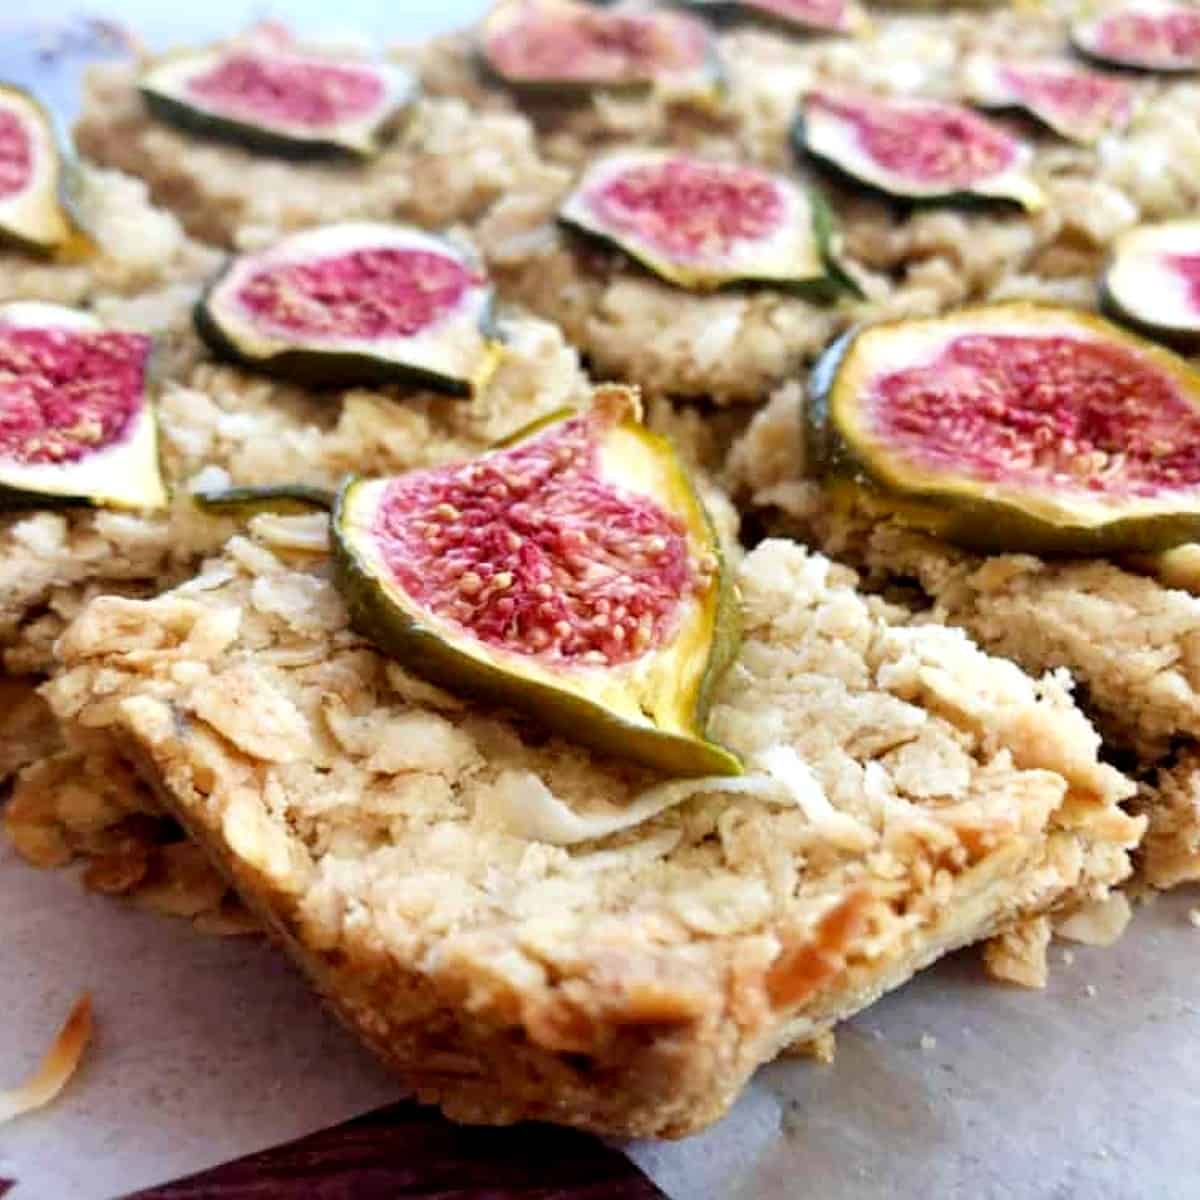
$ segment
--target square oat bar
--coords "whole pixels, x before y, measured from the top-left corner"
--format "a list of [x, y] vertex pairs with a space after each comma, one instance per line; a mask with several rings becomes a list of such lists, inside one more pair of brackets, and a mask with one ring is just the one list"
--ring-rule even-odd
[[754, 1068], [793, 1042], [815, 1038], [948, 950], [1057, 910], [1103, 900], [1124, 875], [1143, 824], [1119, 809], [1131, 785], [1097, 760], [1098, 738], [1053, 677], [1038, 683], [948, 627], [910, 626], [900, 612], [856, 592], [854, 574], [787, 542], [764, 542], [739, 568], [747, 640], [717, 694], [709, 731], [748, 762], [745, 778], [667, 783], [626, 763], [603, 758], [415, 679], [354, 635], [329, 577], [324, 517], [260, 517], [195, 579], [155, 599], [97, 598], [59, 641], [62, 668], [46, 693], [73, 736], [132, 762], [304, 969], [327, 1002], [426, 1099], [459, 1120], [496, 1123], [535, 1117], [618, 1135], [684, 1135], [724, 1113]]
[[859, 568], [876, 588], [906, 590], [922, 618], [963, 627], [988, 651], [1009, 657], [1031, 672], [1066, 670], [1081, 689], [1085, 705], [1114, 751], [1130, 757], [1143, 781], [1136, 806], [1150, 817], [1150, 829], [1140, 857], [1144, 876], [1160, 887], [1200, 878], [1200, 783], [1196, 747], [1200, 739], [1200, 597], [1171, 584], [1172, 572], [1190, 581], [1191, 547], [1145, 563], [1146, 572], [1107, 559], [1045, 560], [1026, 554], [977, 555], [863, 511], [833, 511], [816, 482], [806, 477], [801, 388], [783, 388], [753, 422], [730, 456], [729, 475], [733, 492], [766, 514], [771, 529], [792, 534]]
[[87, 75], [75, 136], [80, 152], [99, 164], [121, 168], [146, 180], [154, 200], [176, 214], [192, 234], [218, 245], [232, 246], [241, 227], [276, 234], [336, 221], [390, 219], [438, 229], [477, 218], [497, 196], [559, 174], [540, 159], [529, 122], [514, 112], [475, 113], [460, 99], [418, 99], [396, 139], [379, 156], [363, 161], [294, 161], [187, 134], [149, 114], [137, 90], [138, 79], [151, 62], [95, 65]]
[[[0, 247], [0, 304], [31, 300], [74, 306], [87, 306], [114, 325], [164, 333], [163, 366], [167, 371], [191, 361], [193, 351], [167, 330], [194, 296], [196, 284], [218, 267], [220, 254], [187, 237], [174, 217], [150, 204], [144, 183], [118, 172], [80, 164], [73, 178], [74, 211], [93, 241], [91, 251], [68, 260], [38, 257], [11, 246]], [[57, 724], [35, 691], [37, 680], [0, 675], [0, 784], [20, 767], [43, 756], [58, 745]], [[17, 595], [19, 574], [36, 561], [24, 549], [0, 535], [6, 562], [0, 571], [0, 646], [26, 614]], [[0, 525], [7, 529], [15, 522], [0, 516]]]

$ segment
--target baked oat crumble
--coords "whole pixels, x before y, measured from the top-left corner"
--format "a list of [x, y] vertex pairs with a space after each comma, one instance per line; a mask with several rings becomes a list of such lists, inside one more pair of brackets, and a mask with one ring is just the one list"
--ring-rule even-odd
[[716, 780], [636, 826], [602, 837], [556, 844], [529, 838], [524, 813], [565, 804], [582, 820], [600, 820], [654, 783], [645, 773], [539, 738], [507, 717], [420, 685], [350, 633], [321, 556], [293, 549], [323, 517], [256, 519], [196, 581], [154, 600], [97, 599], [59, 641], [63, 667], [47, 694], [76, 739], [107, 746], [136, 765], [353, 1026], [428, 1098], [461, 1119], [497, 1121], [537, 1115], [608, 1132], [680, 1134], [716, 1118], [755, 1065], [797, 1040], [815, 1037], [943, 952], [1036, 915], [1101, 899], [1124, 877], [1142, 825], [1118, 808], [1131, 786], [1097, 759], [1098, 739], [1053, 676], [1037, 683], [949, 628], [908, 624], [900, 612], [857, 593], [853, 574], [786, 542], [764, 542], [741, 566], [748, 640], [717, 696], [710, 733], [739, 752], [754, 771], [793, 772], [791, 790], [762, 775], [761, 795], [724, 792]]

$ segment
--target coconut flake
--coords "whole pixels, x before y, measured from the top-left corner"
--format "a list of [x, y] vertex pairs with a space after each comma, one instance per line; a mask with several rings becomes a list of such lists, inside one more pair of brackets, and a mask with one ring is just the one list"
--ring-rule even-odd
[[1054, 923], [1054, 931], [1059, 937], [1082, 944], [1098, 946], [1108, 946], [1114, 944], [1121, 936], [1132, 917], [1132, 910], [1126, 895], [1121, 892], [1114, 892], [1103, 899], [1085, 903]]
[[642, 791], [626, 805], [598, 805], [580, 813], [552, 793], [539, 776], [527, 770], [506, 770], [501, 772], [480, 803], [480, 810], [492, 822], [514, 836], [561, 846], [568, 846], [603, 837], [637, 826], [699, 793], [730, 792], [757, 794], [777, 790], [772, 781], [764, 777], [721, 777], [675, 780]]
[[0, 1124], [47, 1105], [56, 1098], [77, 1070], [92, 1032], [91, 998], [86, 992], [77, 999], [64, 1023], [35, 1073], [17, 1088], [0, 1092]]
[[798, 806], [813, 824], [821, 826], [837, 837], [862, 841], [864, 827], [852, 817], [833, 809], [814, 773], [791, 746], [777, 745], [757, 754], [754, 765], [761, 771], [743, 776], [715, 776], [667, 781], [642, 791], [624, 805], [594, 805], [583, 813], [552, 793], [540, 777], [531, 771], [504, 769], [480, 799], [478, 810], [487, 822], [516, 837], [561, 846], [574, 845], [630, 829], [698, 795], [730, 794], [751, 796], [770, 803]]
[[871, 832], [856, 818], [833, 807], [815, 773], [791, 745], [777, 744], [759, 753], [754, 761], [781, 787], [789, 794], [790, 798], [801, 810], [812, 825], [821, 829], [837, 842], [847, 839], [857, 845], [870, 840]]
[[187, 490], [190, 495], [195, 495], [201, 493], [226, 491], [234, 484], [228, 471], [216, 465], [210, 464], [203, 467], [187, 481]]

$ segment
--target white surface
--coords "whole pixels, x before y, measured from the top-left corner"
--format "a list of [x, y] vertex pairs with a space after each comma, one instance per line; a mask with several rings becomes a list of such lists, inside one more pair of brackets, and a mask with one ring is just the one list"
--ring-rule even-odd
[[118, 21], [135, 30], [151, 44], [187, 43], [226, 35], [255, 20], [276, 16], [310, 32], [350, 30], [398, 41], [413, 40], [467, 23], [487, 7], [487, 0], [336, 0], [265, 0], [209, 0], [196, 4], [170, 3], [164, 0], [39, 0], [36, 5], [5, 4], [0, 10], [0, 32], [33, 28], [46, 31], [69, 19], [96, 16]]
[[79, 992], [92, 991], [97, 1033], [79, 1074], [51, 1107], [0, 1127], [0, 1176], [19, 1181], [7, 1200], [95, 1200], [178, 1177], [333, 1124], [398, 1098], [400, 1088], [322, 1009], [284, 958], [258, 938], [220, 939], [198, 937], [187, 924], [89, 896], [69, 873], [38, 871], [23, 865], [5, 844], [0, 854], [0, 1087], [14, 1086], [36, 1065]]
[[[686, 1143], [635, 1145], [631, 1156], [675, 1200], [855, 1200], [878, 1196], [927, 1200], [1193, 1200], [1200, 1195], [1200, 989], [1196, 981], [1200, 934], [1187, 915], [1200, 896], [1185, 888], [1141, 910], [1123, 940], [1108, 950], [1053, 944], [1051, 984], [1044, 994], [985, 981], [975, 953], [967, 952], [921, 976], [839, 1031], [837, 1059], [832, 1066], [785, 1060], [761, 1071], [729, 1119]], [[922, 1037], [936, 1038], [936, 1044], [922, 1049]]]

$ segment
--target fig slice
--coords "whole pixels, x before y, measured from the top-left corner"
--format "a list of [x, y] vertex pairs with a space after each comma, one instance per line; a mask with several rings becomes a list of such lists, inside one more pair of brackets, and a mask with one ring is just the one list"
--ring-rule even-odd
[[416, 98], [418, 88], [414, 75], [396, 64], [304, 54], [260, 40], [214, 49], [180, 52], [153, 66], [140, 80], [140, 91], [149, 110], [160, 119], [192, 133], [227, 141], [253, 151], [290, 157], [373, 156], [381, 151]]
[[797, 149], [821, 160], [857, 182], [896, 197], [914, 200], [944, 200], [981, 199], [1011, 201], [1032, 212], [1044, 207], [1045, 197], [1030, 173], [1031, 147], [970, 109], [931, 100], [836, 90], [814, 90], [806, 96], [793, 132]]
[[336, 578], [358, 631], [418, 675], [452, 691], [516, 708], [578, 743], [678, 775], [737, 774], [737, 758], [703, 737], [710, 692], [737, 649], [741, 631], [738, 606], [711, 522], [670, 442], [642, 427], [637, 392], [611, 385], [597, 389], [590, 410], [559, 412], [532, 425], [480, 459], [381, 479], [351, 479], [340, 492], [332, 521]]
[[196, 489], [191, 494], [192, 500], [202, 510], [213, 513], [247, 517], [266, 512], [289, 515], [317, 510], [331, 512], [337, 495], [329, 490], [303, 484], [233, 486], [220, 489]]
[[1121, 131], [1129, 125], [1134, 111], [1134, 90], [1126, 80], [1059, 60], [1010, 62], [978, 57], [968, 62], [966, 72], [967, 82], [974, 102], [983, 107], [1003, 109], [1020, 108], [1059, 135], [1069, 140], [1086, 144], [1093, 143], [1107, 133]]
[[1083, 15], [1073, 22], [1070, 29], [1071, 41], [1076, 50], [1090, 58], [1116, 66], [1159, 72], [1190, 72], [1200, 69], [1200, 9], [1188, 4], [1164, 2], [1160, 0], [1140, 0], [1106, 7], [1098, 13]]
[[168, 501], [158, 462], [157, 425], [147, 394], [152, 339], [143, 334], [106, 329], [95, 317], [77, 310], [40, 302], [24, 301], [0, 305], [0, 508], [52, 507], [75, 502], [117, 508], [161, 508]]
[[674, 95], [713, 96], [721, 88], [722, 74], [714, 40], [704, 23], [685, 13], [657, 10], [604, 9], [571, 0], [501, 0], [486, 17], [481, 27], [479, 49], [484, 62], [493, 74], [512, 87], [561, 95], [573, 91], [658, 89]]
[[832, 348], [813, 374], [808, 418], [815, 429], [814, 452], [835, 498], [843, 495], [907, 524], [975, 549], [1053, 554], [1110, 554], [1161, 549], [1200, 537], [1200, 374], [1181, 358], [1092, 314], [1027, 301], [969, 308], [944, 317], [879, 324], [848, 336]]
[[205, 292], [196, 309], [196, 328], [215, 353], [276, 376], [311, 385], [417, 383], [449, 394], [469, 396], [485, 384], [499, 360], [499, 344], [491, 333], [492, 288], [470, 251], [451, 240], [403, 225], [365, 222], [332, 225], [287, 236], [267, 249], [234, 258]]
[[1101, 292], [1103, 307], [1117, 320], [1161, 341], [1185, 350], [1200, 345], [1200, 220], [1180, 220], [1133, 228], [1117, 238], [1102, 281]]
[[0, 83], [0, 240], [34, 253], [49, 253], [66, 247], [78, 234], [63, 201], [65, 168], [56, 130], [51, 117], [32, 95], [13, 85]]
[[738, 283], [759, 282], [824, 291], [834, 280], [829, 266], [830, 218], [822, 202], [788, 179], [743, 164], [713, 161], [656, 149], [613, 153], [593, 163], [560, 210], [560, 220], [571, 228], [611, 243], [661, 277], [681, 287], [700, 292]]
[[690, 7], [727, 19], [747, 18], [765, 21], [801, 32], [854, 34], [864, 30], [867, 23], [864, 9], [852, 0], [686, 0]]

